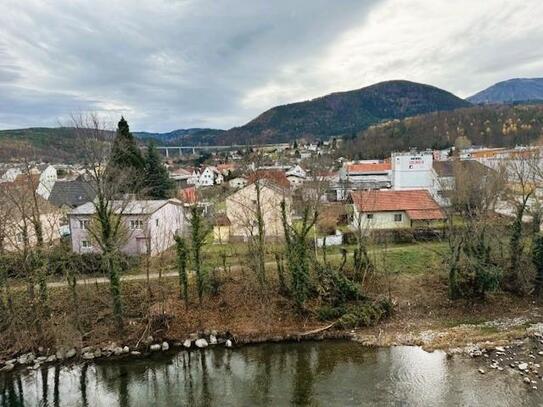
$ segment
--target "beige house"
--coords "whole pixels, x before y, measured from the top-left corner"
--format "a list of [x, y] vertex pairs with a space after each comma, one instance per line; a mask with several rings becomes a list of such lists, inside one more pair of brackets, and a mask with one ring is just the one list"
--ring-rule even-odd
[[260, 191], [260, 196], [261, 212], [263, 216], [265, 237], [275, 239], [280, 238], [284, 235], [281, 212], [281, 202], [285, 200], [287, 211], [287, 221], [290, 222], [290, 211], [292, 199], [289, 190], [268, 179], [259, 179], [234, 193], [226, 199], [226, 214], [230, 222], [230, 236], [233, 238], [246, 240], [257, 234], [257, 192]]
[[226, 215], [227, 214], [218, 214], [215, 218], [213, 224], [213, 237], [214, 243], [220, 243], [218, 244], [228, 243], [230, 236], [230, 221]]
[[353, 204], [353, 214], [352, 227], [356, 229], [361, 228], [365, 230], [406, 228], [427, 226], [446, 220], [446, 215], [427, 190], [371, 190], [369, 191], [356, 191], [351, 193], [351, 200]]
[[38, 237], [34, 223], [39, 224], [44, 245], [48, 246], [60, 239], [60, 225], [63, 214], [59, 209], [52, 205], [38, 194], [34, 192], [36, 183], [26, 177], [21, 176], [14, 182], [8, 182], [0, 184], [0, 251], [13, 252], [36, 246], [38, 242]]

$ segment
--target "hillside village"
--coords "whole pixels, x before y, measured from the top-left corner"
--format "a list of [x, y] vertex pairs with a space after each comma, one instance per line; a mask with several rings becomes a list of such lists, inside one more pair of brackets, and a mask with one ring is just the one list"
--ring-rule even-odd
[[[264, 227], [266, 236], [281, 239], [280, 201], [289, 200], [293, 218], [299, 220], [301, 203], [308, 200], [317, 201], [320, 213], [338, 212], [336, 227], [317, 227], [314, 237], [321, 239], [328, 235], [335, 246], [342, 243], [341, 235], [363, 225], [364, 231], [433, 228], [443, 228], [446, 220], [446, 210], [452, 205], [448, 194], [455, 184], [454, 165], [460, 162], [474, 176], [483, 177], [516, 157], [539, 150], [531, 147], [501, 148], [469, 147], [458, 151], [454, 149], [396, 152], [386, 159], [350, 161], [334, 157], [334, 150], [341, 140], [334, 139], [321, 144], [300, 142], [300, 147], [286, 144], [277, 149], [264, 146], [250, 154], [258, 154], [258, 162], [249, 161], [241, 155], [248, 153], [242, 151], [214, 154], [198, 167], [184, 165], [185, 160], [165, 159], [169, 177], [175, 186], [170, 199], [153, 201], [130, 198], [130, 210], [120, 209], [132, 236], [123, 251], [131, 255], [142, 255], [146, 253], [145, 239], [152, 239], [162, 251], [174, 246], [174, 234], [187, 233], [185, 223], [191, 206], [195, 205], [204, 209], [206, 217], [214, 227], [213, 243], [222, 244], [247, 239], [247, 225], [254, 216], [255, 183], [260, 183], [267, 190]], [[23, 188], [29, 189], [28, 196], [35, 196], [40, 200], [42, 222], [47, 231], [46, 241], [51, 244], [58, 239], [70, 239], [74, 251], [82, 253], [98, 250], [82, 230], [92, 217], [92, 203], [95, 192], [83, 166], [39, 164], [5, 168], [0, 179], [0, 187], [6, 191]], [[23, 238], [23, 224], [14, 217], [10, 225], [4, 229], [4, 250], [14, 251]], [[504, 215], [512, 215], [515, 209], [503, 201], [497, 210]], [[156, 219], [156, 225], [168, 224], [169, 229], [153, 228], [150, 218]], [[144, 229], [149, 231], [150, 237], [143, 236]]]

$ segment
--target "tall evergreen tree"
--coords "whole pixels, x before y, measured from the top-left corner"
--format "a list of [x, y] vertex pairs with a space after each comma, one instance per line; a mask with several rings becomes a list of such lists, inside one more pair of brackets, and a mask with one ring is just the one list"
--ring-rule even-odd
[[121, 116], [113, 144], [108, 168], [110, 176], [118, 180], [121, 184], [119, 192], [136, 193], [140, 191], [142, 183], [142, 177], [145, 167], [145, 162], [143, 157], [129, 128], [127, 121]]
[[165, 199], [171, 197], [174, 186], [172, 181], [169, 177], [168, 171], [163, 164], [160, 156], [152, 140], [148, 145], [147, 152], [145, 158], [145, 169], [143, 185], [144, 187], [144, 193], [148, 196], [157, 199]]

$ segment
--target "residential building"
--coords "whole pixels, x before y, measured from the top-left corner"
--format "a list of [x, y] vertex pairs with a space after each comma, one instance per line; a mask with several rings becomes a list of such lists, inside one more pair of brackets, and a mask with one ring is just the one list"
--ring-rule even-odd
[[38, 219], [43, 243], [48, 246], [60, 238], [60, 222], [62, 215], [60, 210], [35, 193], [35, 188], [38, 182], [37, 176], [33, 176], [29, 179], [19, 174], [14, 182], [7, 182], [0, 184], [0, 250], [11, 252], [22, 250], [25, 246], [34, 247], [38, 242], [38, 236], [34, 223]]
[[216, 167], [212, 166], [208, 166], [202, 172], [199, 177], [197, 185], [201, 187], [206, 186], [210, 186], [222, 184], [224, 178], [222, 174]]
[[294, 176], [299, 178], [304, 179], [307, 177], [307, 172], [299, 165], [295, 165], [286, 171], [285, 174], [287, 178], [290, 176]]
[[237, 177], [228, 181], [230, 187], [235, 189], [239, 189], [245, 187], [247, 184], [247, 179], [242, 177]]
[[443, 207], [450, 206], [450, 193], [454, 190], [456, 181], [456, 172], [455, 168], [462, 171], [462, 173], [478, 178], [488, 175], [492, 170], [479, 162], [474, 160], [449, 160], [445, 161], [433, 161], [433, 183], [430, 191], [434, 199]]
[[36, 191], [42, 197], [47, 200], [52, 190], [54, 185], [57, 180], [57, 171], [54, 166], [50, 165], [41, 173], [39, 180], [39, 184]]
[[213, 234], [214, 242], [220, 244], [227, 243], [230, 238], [230, 229], [231, 223], [228, 217], [225, 213], [221, 213], [216, 215], [213, 224]]
[[339, 181], [345, 184], [349, 184], [352, 190], [366, 189], [389, 188], [391, 184], [391, 166], [390, 162], [379, 160], [365, 160], [353, 163], [344, 163], [339, 172]]
[[278, 186], [285, 189], [290, 189], [291, 185], [283, 170], [279, 169], [257, 169], [256, 171], [249, 175], [248, 180], [249, 183], [253, 183], [257, 180], [262, 180], [260, 179], [268, 180], [272, 182]]
[[[176, 199], [167, 200], [137, 200], [125, 202], [121, 201], [113, 201], [112, 206], [117, 214], [121, 217], [123, 227], [121, 233], [123, 240], [121, 251], [129, 255], [140, 255], [148, 253], [155, 255], [164, 251], [174, 244], [174, 235], [183, 233], [185, 228], [184, 208], [182, 202]], [[92, 230], [96, 212], [93, 202], [88, 202], [76, 208], [69, 213], [69, 220], [73, 251], [79, 253], [100, 252], [100, 248], [93, 237]]]
[[187, 169], [183, 168], [177, 168], [177, 169], [169, 171], [169, 178], [174, 181], [177, 187], [183, 187], [189, 184], [189, 180], [193, 176], [191, 171]]
[[422, 189], [430, 190], [434, 182], [434, 177], [432, 168], [433, 162], [433, 151], [417, 152], [413, 151], [411, 152], [393, 153], [391, 157], [391, 173], [392, 189], [397, 190]]
[[356, 191], [349, 194], [353, 205], [353, 212], [352, 227], [364, 230], [408, 228], [426, 226], [446, 220], [446, 215], [427, 190], [406, 190], [402, 191], [390, 190]]
[[94, 189], [90, 183], [80, 178], [72, 181], [56, 181], [53, 186], [48, 198], [48, 201], [53, 205], [67, 212], [72, 209], [83, 204], [94, 200], [96, 193]]
[[[284, 235], [281, 212], [281, 203], [284, 199], [286, 205], [288, 220], [290, 223], [290, 211], [292, 200], [290, 190], [269, 179], [261, 178], [241, 189], [235, 192], [226, 198], [226, 214], [230, 222], [230, 234], [231, 238], [246, 240], [250, 237], [257, 235], [257, 215], [258, 201], [260, 201], [260, 207], [264, 225], [264, 232], [266, 237], [276, 239], [280, 238]], [[260, 199], [257, 198], [258, 189], [260, 192]]]

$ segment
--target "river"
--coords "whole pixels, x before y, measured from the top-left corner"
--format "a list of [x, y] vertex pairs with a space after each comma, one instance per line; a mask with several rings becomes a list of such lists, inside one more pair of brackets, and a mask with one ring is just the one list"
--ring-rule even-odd
[[449, 359], [441, 352], [428, 353], [417, 347], [399, 347], [370, 349], [354, 342], [342, 341], [324, 341], [299, 343], [254, 345], [231, 350], [220, 347], [200, 351], [159, 354], [147, 358], [111, 360], [77, 366], [51, 366], [32, 371], [26, 370], [0, 376], [0, 406], [225, 406], [397, 406], [543, 406], [543, 382], [540, 390], [531, 390], [514, 370], [490, 371], [483, 375], [478, 372], [476, 362], [459, 356]]

